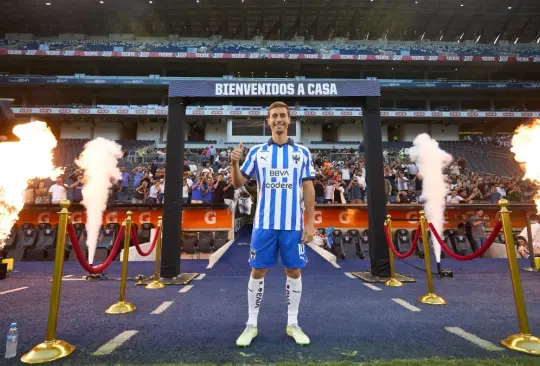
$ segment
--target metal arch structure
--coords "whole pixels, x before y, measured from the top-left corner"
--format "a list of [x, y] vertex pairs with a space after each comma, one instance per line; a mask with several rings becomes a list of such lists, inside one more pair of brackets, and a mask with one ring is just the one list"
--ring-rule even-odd
[[380, 103], [380, 86], [378, 81], [353, 79], [327, 80], [322, 79], [304, 80], [278, 79], [280, 80], [255, 79], [193, 78], [174, 82], [169, 85], [169, 102], [166, 157], [167, 181], [163, 212], [163, 237], [161, 271], [161, 278], [174, 278], [181, 274], [180, 261], [183, 204], [182, 181], [185, 141], [186, 107], [198, 100], [219, 99], [230, 101], [252, 98], [272, 102], [279, 100], [290, 102], [316, 98], [331, 98], [346, 101], [363, 110], [363, 133], [367, 165], [368, 207], [370, 244], [371, 274], [377, 277], [389, 277], [389, 254], [384, 234], [384, 223], [386, 216], [386, 199], [384, 187]]

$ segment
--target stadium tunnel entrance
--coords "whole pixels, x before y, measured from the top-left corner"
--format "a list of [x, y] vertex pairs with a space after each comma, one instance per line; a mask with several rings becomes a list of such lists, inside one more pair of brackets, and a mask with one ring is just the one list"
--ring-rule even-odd
[[299, 80], [283, 79], [270, 80], [263, 79], [187, 78], [172, 82], [169, 86], [169, 101], [166, 155], [167, 185], [163, 210], [163, 237], [161, 271], [161, 278], [174, 278], [181, 274], [180, 259], [180, 246], [182, 235], [182, 215], [183, 209], [182, 180], [185, 144], [185, 125], [188, 121], [185, 109], [190, 105], [197, 105], [206, 100], [225, 99], [229, 102], [240, 101], [253, 98], [269, 104], [278, 100], [288, 103], [300, 102], [307, 99], [326, 98], [347, 102], [362, 110], [363, 120], [364, 152], [367, 163], [366, 183], [369, 188], [367, 191], [370, 245], [370, 261], [371, 275], [378, 277], [390, 277], [389, 255], [384, 233], [384, 222], [386, 218], [386, 199], [384, 188], [380, 103], [381, 92], [379, 82], [374, 80], [340, 79], [303, 79]]

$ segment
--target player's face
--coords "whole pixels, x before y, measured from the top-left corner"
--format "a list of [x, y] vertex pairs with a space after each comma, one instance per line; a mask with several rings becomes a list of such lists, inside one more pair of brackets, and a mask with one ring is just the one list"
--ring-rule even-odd
[[267, 118], [268, 124], [272, 131], [272, 133], [279, 135], [286, 134], [288, 126], [290, 123], [290, 118], [287, 109], [283, 107], [279, 107], [273, 109], [269, 111], [269, 115]]

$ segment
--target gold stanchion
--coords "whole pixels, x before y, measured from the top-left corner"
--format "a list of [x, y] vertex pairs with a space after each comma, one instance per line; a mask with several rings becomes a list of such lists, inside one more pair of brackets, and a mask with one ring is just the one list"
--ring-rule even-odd
[[104, 313], [111, 314], [122, 314], [132, 312], [137, 308], [132, 304], [125, 301], [125, 294], [126, 290], [127, 276], [129, 253], [129, 248], [131, 236], [132, 218], [132, 212], [128, 210], [126, 219], [123, 225], [125, 228], [125, 233], [123, 251], [123, 258], [121, 274], [121, 284], [119, 300], [118, 302], [110, 306]]
[[164, 283], [160, 281], [159, 270], [159, 265], [161, 253], [162, 239], [162, 218], [161, 215], [158, 219], [158, 224], [159, 234], [157, 238], [156, 237], [155, 259], [154, 278], [152, 282], [148, 284], [145, 288], [150, 289], [160, 289], [165, 287]]
[[[394, 254], [392, 250], [389, 248], [389, 253], [390, 275], [390, 279], [385, 282], [385, 285], [391, 287], [399, 287], [404, 286], [402, 282], [396, 279], [395, 272]], [[385, 223], [386, 227], [387, 226], [391, 242], [389, 245], [393, 245], [392, 238], [393, 240], [392, 232], [391, 219], [391, 215], [387, 215], [387, 219]]]
[[446, 301], [441, 297], [434, 293], [434, 289], [432, 277], [430, 257], [430, 250], [427, 232], [427, 222], [424, 215], [424, 211], [420, 211], [420, 219], [422, 239], [423, 242], [424, 256], [428, 286], [428, 294], [424, 295], [418, 299], [419, 301], [425, 304], [436, 305], [445, 305]]
[[75, 350], [74, 346], [65, 341], [56, 339], [56, 331], [62, 279], [64, 258], [65, 258], [65, 246], [68, 217], [69, 213], [68, 208], [71, 202], [62, 200], [61, 205], [62, 209], [59, 215], [59, 221], [56, 245], [55, 259], [49, 310], [46, 338], [45, 342], [39, 344], [22, 356], [21, 361], [30, 364], [48, 362], [62, 358], [67, 356]]
[[501, 341], [501, 344], [510, 349], [521, 352], [533, 355], [540, 355], [540, 339], [531, 335], [529, 328], [523, 292], [516, 255], [515, 243], [513, 238], [512, 227], [510, 219], [510, 211], [507, 209], [508, 201], [503, 199], [498, 202], [501, 207], [500, 214], [505, 237], [508, 260], [512, 283], [514, 297], [518, 319], [520, 334], [511, 335]]

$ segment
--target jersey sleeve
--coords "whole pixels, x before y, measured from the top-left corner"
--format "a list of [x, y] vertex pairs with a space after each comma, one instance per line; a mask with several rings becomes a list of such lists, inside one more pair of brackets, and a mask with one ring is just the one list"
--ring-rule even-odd
[[251, 179], [257, 168], [256, 154], [257, 150], [254, 146], [249, 151], [245, 161], [240, 169], [241, 173], [248, 179]]
[[313, 180], [315, 180], [315, 170], [313, 164], [313, 163], [309, 149], [305, 148], [304, 147], [304, 151], [305, 157], [304, 164], [301, 175], [302, 177], [302, 181]]

